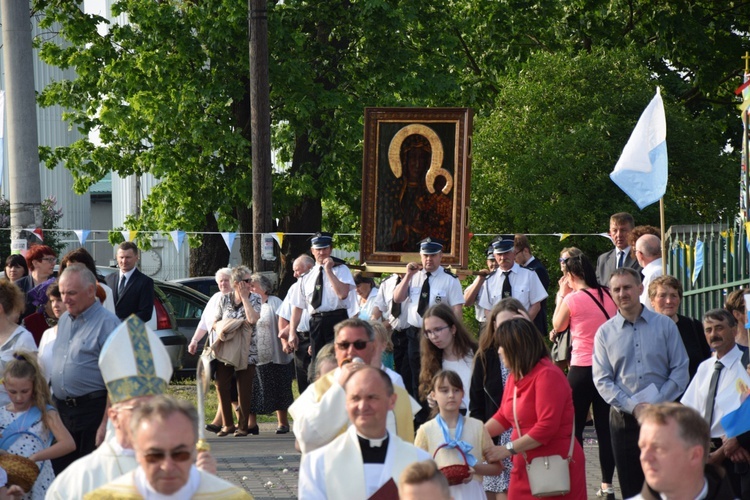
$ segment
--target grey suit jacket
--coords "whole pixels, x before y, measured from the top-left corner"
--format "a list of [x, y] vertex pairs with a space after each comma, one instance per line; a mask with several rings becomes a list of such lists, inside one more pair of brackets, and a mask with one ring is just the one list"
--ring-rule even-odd
[[[613, 247], [613, 249], [599, 256], [596, 268], [597, 280], [601, 286], [609, 286], [609, 279], [611, 274], [617, 267], [617, 249]], [[624, 266], [629, 267], [641, 272], [642, 268], [638, 263], [636, 259], [629, 254], [625, 256]]]

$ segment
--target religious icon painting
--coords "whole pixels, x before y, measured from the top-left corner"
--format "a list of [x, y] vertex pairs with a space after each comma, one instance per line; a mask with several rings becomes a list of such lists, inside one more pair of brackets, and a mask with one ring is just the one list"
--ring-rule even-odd
[[366, 108], [364, 144], [361, 261], [370, 264], [392, 264], [414, 260], [419, 247], [418, 243], [428, 237], [443, 243], [443, 264], [464, 269], [468, 264], [468, 213], [470, 194], [470, 171], [472, 124], [473, 114], [470, 108]]

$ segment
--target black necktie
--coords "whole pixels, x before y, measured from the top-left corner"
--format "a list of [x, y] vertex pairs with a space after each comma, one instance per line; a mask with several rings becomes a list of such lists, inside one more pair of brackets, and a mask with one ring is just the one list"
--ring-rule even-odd
[[323, 266], [319, 266], [319, 273], [316, 279], [315, 286], [312, 296], [311, 300], [311, 304], [316, 311], [321, 306], [322, 302], [323, 288], [323, 277], [324, 271]]
[[121, 278], [118, 289], [118, 297], [121, 295], [125, 287], [126, 281], [126, 276], [123, 274], [121, 277]]
[[504, 279], [502, 287], [502, 292], [501, 294], [502, 298], [507, 298], [512, 297], [512, 292], [510, 280], [509, 274], [510, 276], [511, 271], [503, 271]]
[[625, 252], [621, 250], [619, 250], [618, 253], [618, 259], [617, 268], [622, 268], [624, 264], [624, 260]]
[[432, 274], [430, 272], [426, 272], [425, 279], [421, 291], [418, 303], [417, 311], [419, 316], [423, 316], [428, 307], [430, 299], [430, 289], [429, 278]]
[[[402, 304], [394, 301], [393, 299], [390, 313], [393, 318], [399, 318], [402, 308]], [[401, 276], [398, 276], [395, 287], [394, 288], [394, 295], [395, 293], [395, 288], [400, 284], [401, 280]]]
[[704, 417], [710, 428], [712, 422], [716, 395], [720, 373], [724, 366], [720, 361], [716, 361], [714, 367], [714, 371], [711, 378], [708, 395], [704, 412]]

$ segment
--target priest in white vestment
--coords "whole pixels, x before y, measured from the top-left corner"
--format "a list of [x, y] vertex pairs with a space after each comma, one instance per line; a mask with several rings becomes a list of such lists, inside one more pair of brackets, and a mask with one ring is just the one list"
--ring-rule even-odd
[[[297, 398], [288, 410], [293, 420], [293, 430], [301, 451], [305, 454], [329, 443], [337, 436], [343, 433], [350, 424], [346, 411], [344, 386], [353, 373], [369, 364], [379, 364], [379, 358], [374, 358], [378, 351], [372, 326], [367, 322], [357, 318], [352, 318], [337, 324], [335, 328], [335, 354], [339, 367], [313, 383]], [[398, 397], [394, 407], [387, 415], [387, 428], [391, 434], [400, 436], [403, 440], [411, 443], [414, 439], [413, 417], [422, 408], [402, 387], [396, 386], [395, 393]], [[364, 363], [356, 363], [356, 358], [360, 358]]]
[[[155, 396], [165, 392], [172, 374], [172, 365], [166, 349], [160, 339], [135, 316], [131, 316], [111, 334], [100, 355], [99, 366], [109, 394], [110, 404], [107, 415], [115, 431], [94, 452], [76, 461], [57, 476], [47, 491], [46, 498], [52, 500], [81, 499], [87, 493], [135, 469], [137, 465], [130, 437], [130, 419], [134, 410]], [[216, 462], [209, 452], [200, 452], [198, 456], [198, 467], [212, 473], [216, 473]]]
[[154, 397], [133, 412], [131, 427], [132, 440], [138, 468], [85, 495], [84, 499], [89, 500], [171, 499], [252, 500], [252, 496], [241, 488], [211, 474], [199, 470], [194, 466], [198, 436], [198, 415], [191, 403], [163, 395]]
[[346, 397], [346, 412], [353, 425], [329, 444], [304, 455], [301, 464], [299, 479], [299, 497], [306, 500], [357, 500], [398, 498], [398, 481], [402, 471], [412, 463], [430, 458], [429, 454], [407, 442], [387, 430], [386, 425], [387, 415], [394, 408], [398, 397], [394, 392], [394, 387], [388, 375], [376, 368], [363, 365], [351, 375], [345, 383]]

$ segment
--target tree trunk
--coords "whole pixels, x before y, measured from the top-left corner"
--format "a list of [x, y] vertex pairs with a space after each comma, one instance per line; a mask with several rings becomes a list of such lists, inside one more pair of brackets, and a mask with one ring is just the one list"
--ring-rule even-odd
[[[320, 230], [322, 222], [322, 204], [320, 198], [305, 198], [297, 205], [291, 209], [289, 214], [283, 217], [281, 221], [281, 230], [285, 233], [312, 233]], [[279, 295], [284, 296], [294, 281], [292, 269], [292, 264], [295, 258], [304, 253], [309, 253], [310, 247], [309, 236], [286, 236], [283, 243], [282, 258], [279, 280]], [[294, 175], [304, 169], [315, 173], [320, 167], [320, 157], [312, 151], [307, 135], [297, 136], [291, 170]]]
[[[225, 242], [220, 234], [204, 234], [201, 246], [190, 249], [190, 256], [189, 273], [191, 277], [196, 276], [213, 276], [217, 270], [228, 265], [230, 254]], [[207, 214], [206, 219], [205, 232], [218, 232], [218, 226], [213, 214]]]
[[250, 41], [249, 50], [251, 113], [252, 175], [253, 204], [252, 208], [253, 248], [253, 268], [256, 272], [270, 270], [273, 266], [272, 262], [262, 260], [263, 233], [271, 232], [272, 224], [271, 155], [268, 50], [268, 26], [266, 0], [248, 0]]
[[[253, 266], [253, 239], [251, 235], [247, 234], [243, 234], [240, 238], [240, 254], [242, 264], [247, 266], [255, 272], [256, 270]], [[237, 207], [236, 213], [239, 225], [239, 232], [244, 233], [251, 233], [253, 230], [252, 208], [247, 206]]]

